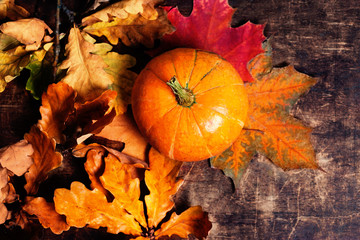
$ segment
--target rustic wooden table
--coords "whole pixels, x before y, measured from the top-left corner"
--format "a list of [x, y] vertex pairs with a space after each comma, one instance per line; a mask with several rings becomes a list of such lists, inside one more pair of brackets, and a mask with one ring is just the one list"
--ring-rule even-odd
[[[319, 82], [304, 96], [298, 102], [291, 113], [313, 128], [312, 141], [316, 150], [318, 162], [323, 171], [313, 170], [295, 170], [285, 172], [262, 157], [256, 157], [251, 163], [245, 174], [239, 189], [234, 191], [231, 181], [218, 170], [209, 168], [209, 161], [198, 162], [194, 165], [184, 184], [175, 199], [178, 207], [201, 205], [208, 213], [213, 225], [208, 239], [360, 239], [360, 164], [358, 160], [360, 152], [360, 115], [359, 111], [360, 69], [360, 3], [355, 0], [340, 1], [332, 0], [289, 0], [270, 1], [254, 0], [250, 1], [228, 0], [231, 5], [238, 8], [234, 16], [234, 27], [249, 20], [256, 23], [267, 24], [265, 35], [272, 38], [274, 64], [281, 66], [292, 63], [299, 71], [319, 78]], [[22, 138], [39, 116], [36, 110], [40, 106], [24, 90], [24, 81], [13, 81], [0, 96], [0, 147], [13, 143]], [[74, 232], [58, 236], [53, 235], [46, 231], [42, 235], [42, 239], [83, 239], [102, 239], [90, 229], [87, 233]], [[189, 9], [189, 4], [183, 3], [185, 12]], [[14, 234], [3, 235], [15, 240]]]

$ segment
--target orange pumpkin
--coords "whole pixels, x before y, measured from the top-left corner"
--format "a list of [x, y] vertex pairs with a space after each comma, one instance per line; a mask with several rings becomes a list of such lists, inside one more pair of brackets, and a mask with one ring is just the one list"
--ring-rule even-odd
[[221, 153], [229, 147], [238, 137], [246, 119], [248, 107], [247, 94], [242, 80], [231, 64], [216, 54], [200, 50], [180, 48], [161, 54], [150, 61], [136, 79], [132, 93], [132, 107], [135, 120], [142, 134], [146, 137], [150, 144], [163, 154], [173, 159], [184, 161], [196, 161], [203, 160]]

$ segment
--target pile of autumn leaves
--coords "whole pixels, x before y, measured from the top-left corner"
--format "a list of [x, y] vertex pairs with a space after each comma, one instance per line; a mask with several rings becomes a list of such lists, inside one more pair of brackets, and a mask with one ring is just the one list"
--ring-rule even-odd
[[[175, 194], [183, 182], [177, 178], [181, 163], [164, 157], [155, 150], [145, 151], [147, 144], [135, 129], [129, 133], [136, 149], [132, 151], [131, 144], [123, 151], [124, 146], [122, 142], [105, 140], [105, 145], [94, 143], [86, 145], [81, 142], [91, 139], [95, 142], [100, 139], [104, 142], [103, 138], [92, 136], [101, 132], [116, 117], [127, 124], [127, 129], [132, 123], [124, 113], [130, 100], [131, 86], [137, 75], [127, 69], [135, 64], [135, 59], [131, 56], [111, 52], [112, 45], [104, 43], [97, 43], [89, 34], [106, 36], [111, 44], [117, 44], [119, 38], [124, 45], [133, 46], [141, 44], [151, 48], [155, 39], [175, 30], [166, 17], [166, 10], [154, 7], [159, 1], [130, 1], [116, 3], [88, 17], [83, 20], [84, 30], [74, 27], [70, 30], [66, 47], [66, 59], [57, 67], [53, 67], [54, 51], [54, 40], [51, 36], [52, 30], [41, 20], [28, 17], [26, 10], [9, 1], [0, 4], [0, 13], [11, 20], [0, 25], [0, 60], [3, 69], [0, 74], [0, 91], [4, 90], [7, 83], [17, 77], [24, 68], [30, 69], [30, 77], [26, 86], [36, 99], [41, 97], [42, 103], [40, 110], [41, 118], [24, 137], [24, 140], [0, 150], [0, 223], [15, 224], [25, 228], [31, 221], [28, 217], [35, 214], [42, 226], [59, 235], [71, 227], [107, 227], [108, 232], [116, 234], [121, 232], [137, 239], [177, 235], [184, 238], [191, 234], [199, 238], [206, 237], [211, 226], [206, 213], [199, 207], [192, 207], [179, 215], [175, 213], [171, 196]], [[70, 190], [57, 189], [54, 194], [54, 204], [37, 195], [40, 184], [47, 179], [49, 172], [61, 166], [63, 157], [58, 149], [72, 149], [73, 156], [86, 158], [85, 168], [91, 181], [91, 191], [79, 182], [73, 182]], [[11, 181], [13, 175], [25, 177], [26, 183], [24, 187], [27, 196], [20, 199]], [[59, 83], [49, 85], [46, 92], [42, 93], [43, 85], [47, 86], [54, 70], [59, 76], [64, 69], [66, 74]], [[150, 194], [146, 195], [144, 200], [139, 200], [143, 194], [140, 189], [140, 181], [144, 181]], [[6, 205], [18, 202], [21, 207], [16, 211], [8, 211]], [[163, 220], [167, 214], [171, 217]]]

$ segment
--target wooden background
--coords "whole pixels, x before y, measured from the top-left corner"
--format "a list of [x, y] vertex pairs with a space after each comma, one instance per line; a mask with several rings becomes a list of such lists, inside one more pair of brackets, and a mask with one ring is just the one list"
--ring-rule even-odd
[[[319, 164], [324, 171], [304, 170], [283, 171], [261, 156], [256, 157], [251, 163], [245, 174], [239, 190], [234, 191], [231, 181], [218, 170], [210, 168], [208, 161], [199, 162], [194, 165], [184, 184], [175, 199], [178, 207], [182, 208], [193, 205], [201, 205], [208, 214], [213, 225], [208, 238], [213, 240], [232, 239], [360, 239], [360, 165], [358, 161], [360, 139], [359, 108], [360, 74], [360, 3], [355, 0], [286, 0], [268, 1], [254, 0], [242, 1], [229, 0], [230, 5], [238, 8], [234, 16], [233, 26], [237, 26], [249, 20], [255, 23], [266, 23], [265, 35], [272, 38], [274, 63], [280, 67], [291, 63], [296, 69], [319, 79], [311, 91], [300, 99], [293, 110], [293, 115], [297, 117], [313, 128], [312, 141], [315, 147]], [[0, 147], [13, 143], [22, 138], [39, 116], [37, 110], [39, 105], [23, 90], [25, 82], [14, 80], [0, 96]], [[74, 231], [57, 237], [45, 230], [39, 235], [41, 239], [104, 239], [95, 231]], [[191, 7], [191, 2], [178, 1], [182, 5], [181, 10], [188, 14]], [[0, 238], [15, 239], [14, 231], [0, 234]], [[191, 164], [186, 164], [185, 169], [190, 169]], [[118, 239], [114, 236], [106, 236], [110, 239]]]

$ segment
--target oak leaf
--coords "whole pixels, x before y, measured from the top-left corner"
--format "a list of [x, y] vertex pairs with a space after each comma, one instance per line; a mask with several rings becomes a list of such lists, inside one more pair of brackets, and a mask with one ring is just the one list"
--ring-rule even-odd
[[50, 203], [45, 200], [44, 198], [40, 197], [35, 198], [33, 197], [26, 197], [25, 201], [25, 205], [23, 206], [23, 210], [27, 212], [28, 214], [32, 215], [36, 215], [39, 220], [39, 221], [44, 228], [50, 228], [52, 232], [56, 234], [60, 234], [64, 231], [65, 231], [69, 230], [70, 226], [68, 225], [67, 224], [65, 220], [65, 216], [58, 214], [55, 210], [54, 203]]
[[8, 184], [8, 176], [7, 169], [0, 166], [0, 224], [3, 224], [7, 219], [9, 215], [9, 212], [7, 208], [3, 202], [7, 198], [8, 194], [7, 188]]
[[158, 13], [158, 17], [154, 20], [150, 20], [145, 18], [139, 14], [130, 14], [125, 18], [115, 18], [109, 22], [98, 22], [88, 26], [83, 30], [88, 33], [97, 36], [104, 36], [108, 39], [111, 44], [116, 45], [118, 44], [118, 40], [121, 39], [122, 43], [128, 46], [136, 46], [141, 44], [148, 48], [152, 48], [154, 44], [154, 40], [160, 38], [165, 34], [173, 33], [174, 29], [168, 20], [166, 15], [166, 11], [162, 9], [157, 9]]
[[295, 103], [297, 99], [316, 83], [315, 79], [298, 72], [291, 66], [280, 68], [273, 68], [271, 65], [271, 55], [269, 51], [259, 55], [249, 63], [249, 69], [256, 81], [245, 86], [249, 96], [249, 109], [248, 118], [239, 138], [231, 147], [222, 154], [212, 159], [211, 162], [212, 166], [222, 169], [227, 175], [233, 178], [235, 185], [238, 185], [242, 175], [253, 155], [257, 153], [264, 155], [268, 158], [275, 164], [285, 170], [289, 169], [306, 168], [316, 169], [319, 168], [316, 162], [314, 150], [310, 140], [311, 128], [304, 126], [301, 121], [295, 118], [289, 114], [291, 108]]
[[70, 86], [77, 92], [79, 100], [80, 101], [92, 100], [97, 97], [113, 83], [113, 77], [104, 70], [107, 66], [103, 59], [98, 55], [92, 53], [95, 49], [94, 44], [87, 41], [85, 39], [78, 28], [73, 27], [70, 32], [67, 45], [66, 46], [66, 51], [67, 59], [63, 61], [59, 68], [62, 69], [67, 69], [67, 75], [61, 80]]
[[37, 50], [41, 45], [42, 41], [45, 36], [46, 32], [52, 33], [52, 30], [47, 26], [45, 22], [39, 19], [35, 18], [30, 18], [26, 19], [20, 19], [20, 20], [3, 23], [0, 27], [0, 29], [3, 33], [13, 37], [17, 39], [21, 43], [26, 45], [26, 50], [29, 51]]
[[66, 140], [65, 136], [62, 132], [66, 129], [65, 122], [69, 116], [74, 110], [74, 108], [76, 93], [72, 88], [63, 82], [58, 83], [49, 85], [47, 90], [42, 96], [42, 105], [40, 108], [41, 118], [38, 123], [42, 130], [46, 132], [50, 138], [54, 138], [57, 143], [62, 143]]
[[128, 18], [130, 14], [135, 15], [139, 14], [146, 19], [151, 20], [156, 20], [158, 17], [158, 13], [155, 8], [155, 4], [156, 5], [160, 4], [164, 0], [125, 0], [113, 4], [83, 19], [82, 22], [84, 26], [92, 24], [92, 23], [100, 21], [105, 22], [110, 22], [114, 17], [122, 19]]
[[0, 0], [0, 19], [3, 19], [7, 17], [12, 20], [15, 20], [27, 17], [31, 14], [27, 11], [27, 10], [22, 7], [15, 4], [15, 0]]
[[[169, 237], [175, 234], [182, 237], [187, 237], [190, 233], [201, 239], [206, 237], [211, 226], [206, 213], [202, 212], [201, 207], [193, 207], [179, 215], [173, 213], [168, 223], [161, 223], [165, 215], [172, 209], [174, 205], [170, 200], [171, 195], [175, 194], [183, 181], [176, 179], [181, 165], [181, 163], [167, 158], [163, 156], [155, 150], [151, 149], [149, 155], [150, 169], [145, 175], [145, 181], [150, 191], [155, 191], [146, 197], [144, 202], [139, 199], [141, 195], [140, 188], [140, 182], [138, 178], [132, 178], [130, 171], [134, 166], [127, 164], [123, 164], [114, 158], [105, 157], [105, 168], [100, 180], [104, 188], [113, 194], [114, 198], [112, 202], [108, 202], [105, 194], [96, 188], [91, 191], [87, 189], [84, 185], [78, 182], [73, 182], [70, 190], [64, 189], [56, 189], [54, 198], [56, 211], [61, 214], [66, 215], [67, 222], [70, 226], [83, 227], [87, 225], [92, 228], [107, 227], [107, 231], [116, 234], [120, 232], [131, 235], [137, 239], [158, 239], [166, 236]], [[149, 218], [146, 222], [145, 208]]]
[[27, 182], [24, 187], [28, 194], [29, 195], [33, 195], [37, 193], [40, 183], [46, 180], [48, 173], [52, 170], [60, 166], [62, 159], [62, 155], [58, 152], [55, 151], [55, 146], [56, 144], [54, 139], [50, 139], [46, 133], [40, 130], [37, 126], [33, 126], [29, 133], [25, 134], [24, 138], [31, 144], [34, 150], [33, 154], [31, 156], [33, 160], [33, 163], [29, 169], [29, 171], [25, 174], [25, 178]]
[[125, 143], [125, 147], [122, 152], [128, 155], [132, 156], [141, 160], [146, 161], [147, 157], [147, 152], [149, 148], [149, 145], [145, 139], [139, 131], [131, 113], [127, 112], [116, 116], [112, 122], [108, 125], [104, 127], [104, 128], [97, 136], [103, 137], [112, 140], [123, 142]]
[[213, 52], [218, 54], [230, 62], [238, 71], [243, 81], [252, 83], [253, 79], [247, 68], [247, 63], [254, 57], [263, 52], [262, 43], [265, 39], [263, 33], [264, 25], [256, 25], [249, 22], [239, 27], [234, 28], [230, 27], [232, 16], [236, 10], [229, 6], [226, 0], [209, 0], [205, 1], [199, 0], [194, 0], [192, 13], [189, 17], [185, 17], [175, 8], [170, 9], [168, 13], [168, 17], [171, 23], [177, 30], [170, 35], [165, 35], [161, 40], [159, 49], [152, 53], [152, 54], [179, 47], [185, 47], [201, 49]]
[[18, 47], [4, 51], [0, 51], [0, 92], [3, 92], [8, 82], [12, 81], [15, 77], [19, 76], [22, 69], [29, 63], [30, 59], [30, 52], [26, 51], [24, 46], [16, 46]]

